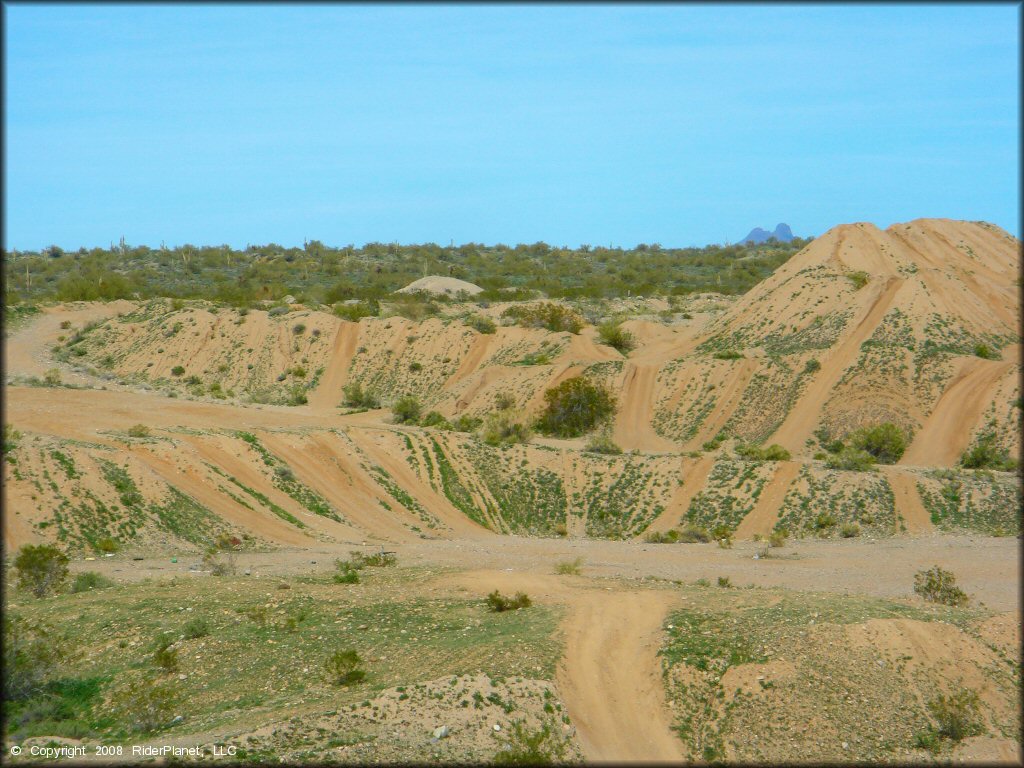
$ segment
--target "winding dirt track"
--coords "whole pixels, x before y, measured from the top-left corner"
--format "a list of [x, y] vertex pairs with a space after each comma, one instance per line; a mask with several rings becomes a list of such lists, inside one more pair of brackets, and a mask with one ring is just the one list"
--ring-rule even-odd
[[623, 449], [630, 450], [634, 448], [651, 451], [675, 452], [679, 447], [658, 435], [651, 424], [654, 399], [654, 388], [659, 366], [652, 364], [643, 364], [627, 361], [624, 368], [622, 391], [619, 411], [616, 417], [613, 434], [614, 439]]
[[564, 604], [569, 611], [561, 627], [565, 637], [565, 653], [557, 675], [558, 689], [576, 727], [579, 741], [587, 762], [682, 762], [681, 741], [672, 733], [664, 695], [661, 667], [657, 652], [661, 644], [661, 626], [676, 598], [671, 592], [659, 590], [626, 591], [611, 587], [600, 589], [588, 585], [581, 579], [501, 571], [477, 571], [454, 575], [453, 583], [482, 595], [496, 588], [507, 593], [524, 591], [539, 600]]
[[356, 350], [360, 332], [360, 324], [351, 322], [343, 322], [338, 328], [332, 352], [328, 358], [327, 368], [318, 385], [308, 396], [308, 405], [311, 410], [332, 412], [342, 399], [342, 388], [348, 378], [348, 369]]
[[914, 466], [953, 466], [968, 447], [974, 432], [998, 382], [1015, 364], [1010, 361], [992, 361], [981, 359], [972, 359], [965, 362], [960, 371], [943, 393], [933, 411], [899, 463]]
[[802, 464], [795, 462], [779, 462], [775, 473], [762, 492], [750, 513], [741, 522], [735, 532], [735, 538], [740, 539], [752, 538], [754, 534], [769, 535], [776, 524], [782, 503], [792, 483], [799, 473]]
[[903, 518], [908, 533], [915, 534], [933, 532], [934, 528], [929, 514], [923, 505], [913, 477], [893, 467], [884, 467], [883, 469], [893, 491], [897, 515]]

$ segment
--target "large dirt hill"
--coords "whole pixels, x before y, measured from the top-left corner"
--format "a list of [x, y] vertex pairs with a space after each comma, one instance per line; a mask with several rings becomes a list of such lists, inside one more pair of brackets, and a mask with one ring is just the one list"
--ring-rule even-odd
[[[87, 547], [108, 536], [157, 543], [165, 536], [196, 545], [223, 528], [260, 542], [297, 543], [322, 537], [345, 541], [515, 533], [619, 538], [668, 529], [687, 520], [704, 526], [726, 525], [746, 537], [776, 529], [823, 533], [813, 522], [822, 508], [832, 515], [834, 535], [845, 521], [880, 535], [953, 526], [1006, 534], [1018, 529], [1012, 505], [1019, 493], [1011, 473], [976, 475], [950, 469], [981, 434], [990, 434], [1014, 456], [1020, 457], [1019, 241], [988, 224], [919, 219], [882, 230], [868, 224], [841, 225], [811, 243], [762, 284], [735, 302], [709, 296], [691, 297], [673, 322], [634, 318], [624, 322], [638, 344], [626, 356], [601, 342], [593, 324], [576, 334], [504, 324], [504, 305], [462, 305], [419, 323], [399, 316], [349, 321], [309, 308], [245, 312], [161, 301], [79, 308], [57, 306], [7, 344], [12, 383], [40, 384], [41, 358], [53, 353], [66, 382], [82, 381], [93, 390], [10, 388], [12, 422], [28, 434], [8, 463], [7, 544], [55, 537]], [[620, 402], [612, 436], [629, 454], [610, 458], [582, 452], [584, 441], [537, 439], [532, 445], [494, 449], [468, 433], [392, 426], [386, 409], [348, 415], [342, 386], [357, 382], [387, 403], [409, 393], [447, 418], [488, 415], [501, 395], [512, 397], [514, 411], [530, 418], [541, 409], [545, 389], [578, 374], [609, 384]], [[914, 436], [901, 465], [870, 473], [829, 470], [816, 456], [822, 436], [841, 437], [856, 427], [892, 420]], [[792, 452], [792, 462], [742, 461], [730, 451], [736, 441], [780, 443]], [[137, 422], [151, 427], [150, 437], [131, 437], [124, 431]], [[482, 315], [498, 324], [493, 333], [480, 332]], [[716, 437], [721, 445], [701, 456], [698, 450]]]

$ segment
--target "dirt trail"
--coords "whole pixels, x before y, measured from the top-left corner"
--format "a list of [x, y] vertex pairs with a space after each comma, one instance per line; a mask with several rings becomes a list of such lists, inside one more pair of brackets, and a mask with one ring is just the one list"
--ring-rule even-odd
[[896, 513], [903, 518], [907, 532], [912, 534], [923, 533], [931, 533], [934, 529], [930, 515], [923, 505], [921, 501], [914, 477], [894, 467], [883, 467], [883, 471], [893, 491], [895, 501]]
[[620, 407], [615, 420], [613, 439], [625, 450], [639, 449], [649, 451], [675, 452], [679, 447], [658, 435], [651, 424], [654, 401], [654, 389], [659, 366], [651, 364], [639, 364], [632, 361], [627, 361], [624, 368], [623, 381], [619, 398]]
[[804, 442], [811, 434], [817, 424], [824, 406], [842, 375], [858, 359], [861, 344], [869, 338], [887, 312], [895, 295], [904, 282], [902, 278], [890, 277], [882, 285], [867, 311], [852, 331], [826, 356], [821, 359], [821, 368], [804, 391], [798, 406], [791, 410], [784, 421], [766, 443], [777, 443], [788, 449], [795, 455], [804, 450]]
[[978, 358], [967, 360], [940, 397], [932, 412], [899, 463], [903, 465], [922, 466], [954, 466], [970, 444], [973, 433], [991, 399], [992, 392], [1002, 377], [1013, 368], [1014, 363], [1007, 361], [991, 361]]
[[586, 587], [581, 579], [502, 571], [480, 571], [454, 575], [452, 582], [483, 595], [495, 589], [508, 593], [524, 591], [537, 602], [551, 601], [565, 604], [569, 612], [562, 625], [565, 640], [564, 656], [556, 677], [559, 692], [577, 729], [577, 737], [587, 761], [640, 762], [682, 762], [682, 744], [672, 731], [662, 680], [661, 663], [657, 655], [663, 619], [677, 598], [671, 592], [656, 590], [624, 591], [610, 586], [603, 590]]
[[342, 388], [348, 380], [348, 369], [356, 350], [361, 328], [358, 323], [342, 322], [338, 328], [335, 338], [333, 348], [328, 358], [326, 368], [316, 388], [308, 393], [308, 407], [312, 410], [320, 412], [325, 411], [332, 412], [342, 399]]
[[735, 532], [735, 539], [751, 539], [755, 533], [765, 536], [770, 534], [778, 520], [779, 511], [786, 494], [799, 473], [801, 466], [799, 462], [779, 462], [775, 474], [764, 488], [751, 512], [742, 520]]
[[695, 495], [703, 488], [714, 465], [715, 459], [714, 455], [708, 454], [696, 460], [689, 458], [683, 459], [681, 471], [683, 483], [667, 506], [666, 510], [660, 515], [643, 531], [642, 535], [655, 532], [663, 533], [679, 525]]

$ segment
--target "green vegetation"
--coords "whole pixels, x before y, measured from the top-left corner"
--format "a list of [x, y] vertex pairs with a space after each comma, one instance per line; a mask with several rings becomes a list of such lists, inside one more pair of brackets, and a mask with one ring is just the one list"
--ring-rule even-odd
[[787, 461], [791, 459], [791, 455], [789, 451], [777, 444], [773, 444], [767, 447], [763, 447], [747, 444], [740, 444], [735, 447], [736, 454], [748, 460], [765, 461]]
[[531, 435], [528, 426], [517, 420], [515, 416], [508, 411], [503, 410], [496, 413], [488, 414], [484, 420], [480, 433], [481, 439], [489, 445], [498, 446], [529, 442]]
[[636, 346], [636, 340], [632, 333], [622, 327], [621, 322], [617, 322], [609, 321], [598, 326], [598, 333], [599, 339], [602, 343], [610, 346], [622, 353], [626, 354]]
[[364, 389], [361, 383], [357, 381], [353, 381], [343, 386], [344, 404], [349, 407], [356, 408], [374, 409], [380, 406], [379, 398], [372, 392], [368, 389]]
[[113, 581], [98, 573], [94, 572], [84, 572], [76, 575], [71, 585], [70, 590], [71, 593], [78, 593], [98, 589], [103, 589], [111, 587], [115, 585]]
[[493, 320], [483, 315], [475, 314], [468, 317], [465, 321], [466, 325], [472, 328], [482, 334], [488, 335], [496, 333], [496, 325]]
[[336, 651], [328, 657], [325, 665], [330, 681], [336, 685], [352, 685], [365, 679], [366, 673], [360, 666], [363, 660], [354, 649], [345, 649]]
[[552, 332], [566, 332], [577, 334], [582, 329], [584, 322], [580, 315], [568, 307], [550, 302], [544, 302], [539, 304], [525, 305], [513, 305], [507, 308], [502, 314], [502, 318], [507, 318], [524, 327], [544, 328]]
[[932, 568], [915, 574], [914, 591], [924, 599], [933, 602], [951, 606], [961, 606], [969, 604], [969, 598], [956, 584], [956, 578], [951, 572], [947, 571], [936, 565]]
[[582, 557], [578, 557], [572, 560], [560, 562], [556, 564], [554, 572], [558, 575], [581, 575], [581, 567], [584, 561]]
[[135, 424], [126, 431], [129, 436], [139, 438], [144, 438], [150, 436], [150, 429], [146, 425], [140, 424]]
[[395, 401], [392, 406], [392, 412], [394, 416], [394, 422], [398, 424], [417, 424], [421, 415], [422, 407], [418, 399], [411, 395], [406, 395]]
[[936, 722], [935, 732], [939, 737], [958, 742], [969, 736], [979, 735], [985, 731], [979, 719], [979, 697], [977, 693], [963, 688], [955, 694], [938, 696], [927, 703], [927, 708]]
[[855, 290], [859, 290], [865, 286], [870, 279], [870, 275], [866, 272], [862, 271], [853, 271], [846, 274], [846, 276], [854, 286]]
[[724, 350], [713, 353], [714, 359], [731, 360], [741, 359], [744, 357], [742, 353], [735, 350]]
[[996, 360], [1000, 358], [999, 352], [991, 348], [988, 344], [983, 343], [979, 343], [974, 346], [973, 352], [975, 356], [983, 359]]
[[517, 592], [513, 597], [509, 598], [501, 595], [499, 591], [495, 590], [486, 597], [485, 602], [490, 609], [495, 612], [500, 612], [513, 611], [532, 606], [532, 602], [528, 596], [522, 592]]
[[547, 765], [562, 764], [566, 758], [567, 748], [566, 741], [559, 736], [555, 726], [546, 721], [535, 731], [530, 731], [522, 720], [513, 720], [508, 735], [499, 751], [494, 756], [492, 762], [497, 765]]
[[623, 453], [622, 448], [613, 440], [610, 429], [605, 429], [598, 433], [593, 435], [587, 443], [584, 449], [586, 452], [604, 455], [619, 455]]
[[894, 464], [900, 459], [909, 443], [909, 438], [900, 427], [890, 422], [886, 422], [872, 427], [865, 427], [857, 430], [850, 437], [851, 446], [855, 449], [865, 451], [873, 456], [876, 461], [883, 464]]
[[577, 437], [610, 420], [615, 411], [616, 403], [615, 398], [609, 390], [602, 385], [593, 383], [582, 377], [572, 377], [544, 393], [545, 407], [536, 423], [539, 431], [559, 437]]
[[993, 429], [980, 434], [975, 442], [963, 455], [960, 460], [961, 466], [968, 469], [989, 469], [1001, 471], [1015, 471], [1020, 463], [1011, 458], [1008, 451], [998, 445], [996, 435]]
[[60, 589], [67, 579], [69, 558], [55, 546], [46, 544], [40, 545], [25, 545], [19, 551], [13, 562], [19, 588], [27, 590], [37, 598], [41, 598]]
[[680, 529], [672, 529], [665, 533], [653, 532], [646, 536], [645, 540], [650, 543], [708, 543], [715, 539], [707, 530], [701, 527], [688, 523]]
[[867, 471], [872, 469], [876, 463], [875, 457], [866, 451], [844, 445], [837, 453], [830, 454], [826, 460], [826, 466], [831, 469], [836, 469], [852, 471]]

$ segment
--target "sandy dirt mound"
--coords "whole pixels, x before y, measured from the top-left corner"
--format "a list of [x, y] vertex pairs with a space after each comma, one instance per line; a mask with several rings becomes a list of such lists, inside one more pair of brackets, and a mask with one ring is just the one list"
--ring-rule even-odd
[[395, 292], [402, 293], [412, 293], [421, 291], [436, 294], [441, 294], [456, 297], [461, 291], [469, 295], [475, 295], [483, 291], [481, 287], [467, 281], [455, 278], [442, 276], [428, 276], [419, 279]]

